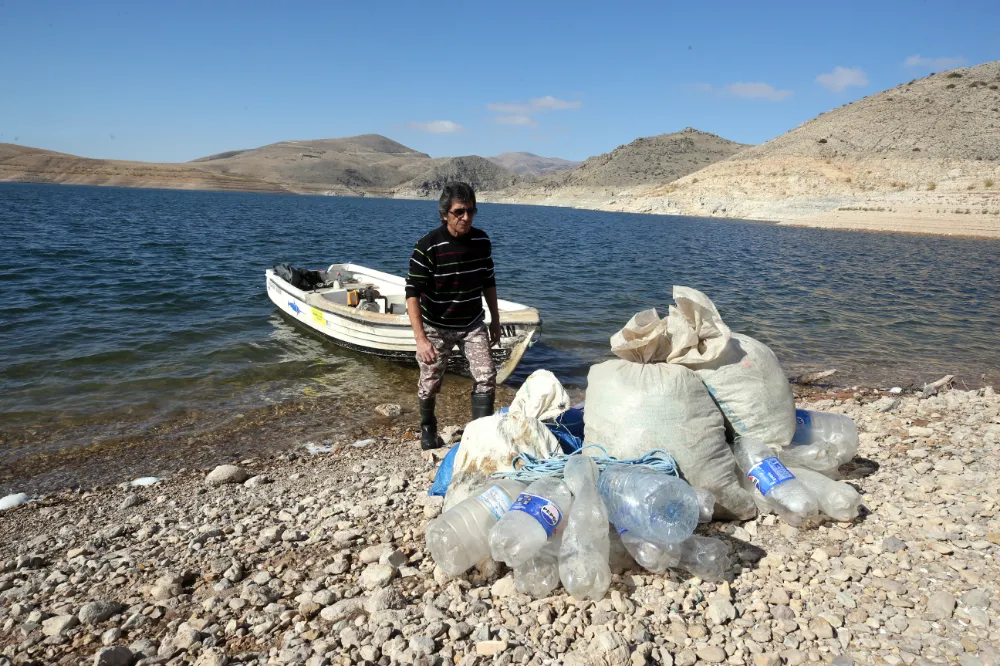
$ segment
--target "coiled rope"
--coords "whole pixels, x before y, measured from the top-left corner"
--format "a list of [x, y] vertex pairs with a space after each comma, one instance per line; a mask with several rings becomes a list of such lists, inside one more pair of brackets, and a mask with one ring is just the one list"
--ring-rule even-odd
[[537, 457], [527, 453], [521, 453], [512, 460], [513, 471], [503, 471], [492, 474], [493, 478], [508, 478], [526, 483], [530, 483], [544, 477], [563, 477], [566, 461], [572, 456], [582, 454], [584, 449], [595, 448], [604, 454], [591, 456], [601, 472], [608, 466], [615, 464], [642, 466], [647, 467], [655, 471], [673, 476], [678, 476], [676, 461], [668, 452], [658, 449], [650, 450], [640, 458], [630, 459], [616, 459], [608, 456], [607, 451], [599, 445], [592, 444], [583, 447], [577, 452], [570, 454], [557, 453], [550, 457], [545, 458]]

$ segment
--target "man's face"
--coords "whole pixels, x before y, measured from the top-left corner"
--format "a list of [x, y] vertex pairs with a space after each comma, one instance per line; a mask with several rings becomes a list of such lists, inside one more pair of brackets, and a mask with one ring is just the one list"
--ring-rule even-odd
[[454, 200], [451, 205], [446, 219], [448, 230], [452, 235], [457, 237], [465, 235], [471, 230], [474, 216], [476, 212], [476, 208], [474, 204], [469, 204], [466, 202]]

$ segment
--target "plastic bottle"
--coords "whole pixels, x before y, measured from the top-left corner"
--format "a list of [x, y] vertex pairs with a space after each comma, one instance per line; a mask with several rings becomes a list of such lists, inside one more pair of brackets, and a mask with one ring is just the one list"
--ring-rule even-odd
[[796, 409], [796, 431], [791, 443], [781, 451], [780, 456], [787, 464], [810, 469], [826, 473], [853, 459], [857, 452], [859, 443], [857, 428], [853, 420], [845, 415], [798, 409]]
[[699, 506], [697, 494], [688, 483], [679, 478], [644, 468], [626, 465], [611, 465], [604, 470], [600, 476], [598, 491], [606, 506], [612, 523], [620, 530], [628, 530], [636, 537], [663, 544], [679, 543], [692, 534], [698, 522]]
[[715, 495], [711, 491], [701, 488], [694, 488], [699, 502], [699, 514], [698, 523], [707, 523], [711, 522], [713, 518], [716, 499]]
[[577, 599], [601, 599], [612, 582], [609, 561], [610, 543], [608, 533], [608, 515], [603, 501], [597, 491], [597, 483], [600, 473], [593, 459], [585, 455], [573, 455], [566, 463], [564, 471], [565, 482], [573, 493], [574, 497], [559, 553], [559, 577], [567, 591]]
[[559, 553], [562, 540], [557, 533], [543, 546], [541, 550], [523, 564], [513, 569], [513, 577], [516, 589], [520, 592], [536, 598], [543, 598], [558, 587], [560, 580]]
[[837, 521], [846, 522], [853, 521], [858, 515], [862, 499], [859, 493], [851, 486], [845, 483], [830, 479], [822, 473], [808, 469], [791, 467], [789, 468], [815, 498], [819, 504], [820, 512]]
[[497, 481], [480, 493], [472, 495], [428, 523], [426, 541], [434, 561], [448, 576], [458, 576], [490, 555], [488, 538], [492, 528], [503, 515], [508, 512], [514, 500], [525, 488], [525, 483], [507, 479]]
[[643, 539], [627, 531], [619, 533], [622, 543], [627, 551], [640, 566], [653, 573], [663, 573], [669, 568], [677, 568], [680, 564], [684, 542], [669, 544], [661, 544]]
[[731, 565], [729, 554], [729, 546], [720, 539], [712, 537], [693, 536], [683, 542], [679, 566], [705, 581], [716, 582], [724, 579]]
[[542, 549], [551, 536], [565, 528], [565, 519], [572, 505], [572, 496], [569, 489], [561, 479], [554, 477], [544, 477], [530, 484], [516, 499], [507, 513], [503, 515], [490, 532], [489, 539], [490, 552], [495, 560], [504, 562], [513, 569], [524, 564]]
[[737, 436], [733, 448], [737, 464], [762, 497], [766, 506], [775, 512], [791, 525], [796, 526], [817, 515], [819, 508], [816, 500], [803, 485], [785, 466], [766, 445], [755, 439]]

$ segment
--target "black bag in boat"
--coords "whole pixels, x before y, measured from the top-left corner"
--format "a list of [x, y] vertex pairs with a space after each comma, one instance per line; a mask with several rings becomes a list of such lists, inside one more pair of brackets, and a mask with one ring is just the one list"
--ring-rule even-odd
[[294, 287], [307, 291], [312, 290], [323, 284], [324, 280], [320, 272], [311, 270], [298, 268], [285, 264], [278, 264], [273, 267], [274, 274], [283, 279]]

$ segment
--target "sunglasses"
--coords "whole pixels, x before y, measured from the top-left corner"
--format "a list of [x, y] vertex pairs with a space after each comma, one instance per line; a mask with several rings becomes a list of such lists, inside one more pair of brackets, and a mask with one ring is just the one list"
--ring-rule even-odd
[[470, 216], [474, 216], [478, 212], [476, 207], [472, 207], [468, 208], [457, 208], [448, 212], [456, 218], [460, 218], [467, 214]]

